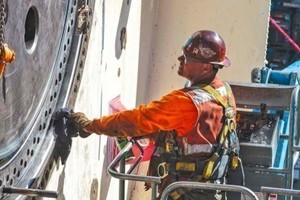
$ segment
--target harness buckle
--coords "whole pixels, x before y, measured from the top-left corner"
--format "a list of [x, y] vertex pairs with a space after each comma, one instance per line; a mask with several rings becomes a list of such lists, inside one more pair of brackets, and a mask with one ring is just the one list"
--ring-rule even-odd
[[176, 171], [184, 171], [195, 172], [196, 170], [196, 163], [190, 162], [176, 162], [176, 167], [175, 165]]
[[168, 176], [168, 169], [169, 167], [167, 163], [165, 162], [161, 163], [160, 163], [157, 168], [157, 173], [160, 178], [166, 178], [164, 177]]
[[232, 158], [231, 165], [232, 169], [236, 169], [238, 167], [239, 161], [239, 157], [237, 156], [233, 156]]
[[233, 107], [229, 106], [226, 108], [225, 109], [225, 117], [229, 119], [233, 119], [233, 118], [235, 114]]
[[216, 153], [215, 152], [207, 162], [203, 171], [203, 177], [207, 180], [211, 179], [214, 172], [219, 166], [220, 165], [219, 160], [220, 162], [220, 157], [217, 152]]

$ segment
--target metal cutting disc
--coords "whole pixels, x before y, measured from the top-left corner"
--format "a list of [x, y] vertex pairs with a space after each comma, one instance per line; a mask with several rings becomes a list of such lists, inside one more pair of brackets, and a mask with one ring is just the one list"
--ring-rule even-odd
[[[76, 32], [77, 24], [78, 9], [83, 6], [94, 7], [94, 1], [62, 0], [8, 0], [6, 4], [6, 23], [4, 29], [4, 42], [15, 51], [16, 57], [14, 62], [7, 65], [3, 76], [0, 80], [0, 126], [0, 186], [17, 186], [25, 188], [40, 184], [44, 181], [38, 179], [44, 174], [51, 157], [55, 140], [51, 125], [51, 116], [58, 107], [70, 106], [74, 104], [84, 65], [85, 55], [90, 31], [88, 26], [86, 33]], [[6, 199], [16, 199], [21, 197], [7, 194]]]

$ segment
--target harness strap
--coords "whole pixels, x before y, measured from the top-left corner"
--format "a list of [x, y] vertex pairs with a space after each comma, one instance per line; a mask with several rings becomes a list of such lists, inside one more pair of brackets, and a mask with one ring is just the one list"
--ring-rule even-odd
[[205, 166], [206, 162], [206, 160], [199, 160], [195, 159], [191, 160], [174, 160], [172, 159], [167, 162], [163, 162], [158, 165], [157, 170], [157, 174], [160, 178], [164, 178], [169, 175], [172, 176], [183, 173], [183, 174], [188, 175], [192, 177], [201, 175], [202, 177], [202, 172]]
[[[207, 162], [207, 163], [203, 172], [203, 177], [208, 180], [212, 178], [213, 175], [215, 170], [219, 167], [220, 158], [222, 150], [223, 145], [224, 146], [228, 133], [229, 132], [234, 132], [236, 127], [236, 125], [234, 119], [234, 110], [232, 106], [231, 107], [230, 97], [231, 91], [227, 83], [224, 83], [226, 89], [228, 100], [229, 101], [225, 101], [223, 98], [212, 86], [208, 85], [203, 86], [203, 89], [207, 91], [209, 93], [224, 107], [225, 113], [225, 119], [220, 135], [219, 144], [216, 151], [210, 158]], [[225, 154], [224, 150], [222, 154]], [[225, 148], [224, 149], [226, 152]]]
[[219, 158], [219, 154], [217, 152], [213, 154], [209, 160], [208, 160], [206, 165], [203, 171], [203, 176], [205, 179], [209, 179], [213, 173], [214, 168], [215, 164]]
[[230, 107], [231, 101], [230, 103], [230, 98], [229, 94], [231, 94], [231, 91], [226, 83], [224, 83], [224, 84], [226, 88], [228, 98], [228, 102], [226, 102], [223, 98], [212, 86], [208, 85], [204, 86], [203, 89], [210, 93], [213, 97], [215, 97], [217, 101], [221, 103], [225, 110], [225, 121], [223, 126], [221, 132], [218, 149], [217, 152], [221, 148], [227, 136], [228, 131], [231, 130], [235, 130], [236, 126], [234, 120], [233, 121], [234, 115], [234, 111], [232, 107], [231, 105]]
[[191, 190], [192, 189], [184, 188], [179, 188], [171, 192], [169, 196], [172, 197], [173, 200], [178, 200], [185, 194], [189, 193]]
[[[202, 88], [205, 90], [215, 97], [217, 100], [218, 101], [222, 104], [225, 109], [228, 107], [228, 104], [216, 90], [210, 85], [207, 85]], [[227, 88], [226, 86], [226, 90], [228, 94]], [[228, 99], [229, 101], [229, 98]]]

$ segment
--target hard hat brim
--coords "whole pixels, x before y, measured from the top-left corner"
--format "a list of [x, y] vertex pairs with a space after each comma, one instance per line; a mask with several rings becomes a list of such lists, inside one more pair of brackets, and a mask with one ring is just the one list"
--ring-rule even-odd
[[225, 56], [224, 60], [221, 62], [209, 62], [212, 64], [223, 65], [221, 66], [229, 67], [231, 64], [231, 62], [229, 58]]

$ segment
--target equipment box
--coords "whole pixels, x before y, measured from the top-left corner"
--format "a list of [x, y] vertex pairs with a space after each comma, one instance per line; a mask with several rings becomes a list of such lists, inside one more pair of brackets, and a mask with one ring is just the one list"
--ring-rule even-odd
[[242, 159], [244, 164], [248, 165], [252, 165], [267, 166], [267, 167], [272, 166], [276, 155], [277, 142], [279, 135], [278, 127], [279, 125], [279, 116], [275, 114], [266, 114], [251, 112], [253, 113], [245, 112], [237, 112], [237, 132], [240, 142], [240, 156]]
[[[299, 121], [300, 117], [300, 87], [298, 86], [271, 84], [239, 83], [230, 83], [236, 101], [237, 113], [237, 131], [240, 141], [240, 156], [243, 164], [245, 179], [245, 186], [255, 192], [261, 192], [261, 186], [292, 189], [294, 182], [294, 175], [293, 166], [299, 154], [298, 147], [300, 150], [300, 135], [298, 134], [300, 130], [300, 125]], [[262, 81], [269, 82], [277, 80], [284, 81], [288, 84], [293, 82], [299, 78], [299, 74], [288, 72], [274, 73], [267, 71], [262, 71]], [[277, 199], [282, 199], [280, 195]]]
[[[289, 145], [284, 146], [281, 150], [278, 145], [283, 137], [287, 142], [293, 138], [297, 141], [298, 135], [293, 135], [294, 130], [291, 126], [290, 120], [294, 120], [294, 111], [298, 102], [295, 102], [297, 88], [295, 86], [291, 86], [271, 84], [246, 84], [230, 84], [236, 100], [237, 110], [237, 130], [241, 144], [240, 155], [244, 164], [254, 166], [272, 167], [277, 166], [286, 160], [286, 152], [288, 151]], [[299, 129], [293, 121], [295, 129]], [[290, 106], [294, 104], [294, 108]]]

